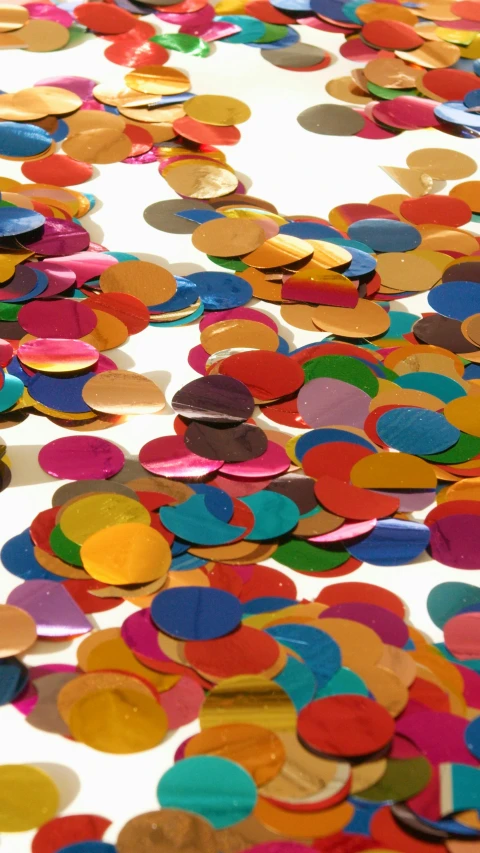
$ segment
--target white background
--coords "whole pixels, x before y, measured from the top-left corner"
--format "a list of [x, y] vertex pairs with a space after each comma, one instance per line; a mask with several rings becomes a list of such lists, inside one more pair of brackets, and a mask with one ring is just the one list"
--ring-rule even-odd
[[[212, 55], [204, 59], [172, 52], [169, 64], [190, 73], [192, 92], [235, 96], [249, 104], [253, 117], [240, 127], [242, 135], [239, 145], [224, 148], [230, 165], [246, 180], [247, 191], [273, 202], [282, 214], [310, 214], [327, 218], [330, 208], [345, 202], [367, 202], [379, 194], [403, 192], [380, 168], [381, 165], [404, 167], [407, 153], [422, 147], [452, 147], [476, 158], [476, 142], [457, 139], [433, 130], [404, 133], [391, 139], [380, 141], [322, 136], [305, 132], [295, 118], [307, 106], [334, 101], [323, 89], [328, 79], [347, 75], [356, 65], [339, 57], [325, 70], [299, 74], [271, 66], [256, 49], [219, 42], [212, 47]], [[181, 729], [153, 751], [129, 756], [114, 756], [92, 751], [84, 745], [34, 730], [11, 706], [0, 709], [1, 763], [34, 763], [45, 767], [61, 787], [64, 813], [98, 813], [114, 821], [104, 840], [114, 842], [121, 827], [131, 816], [157, 808], [155, 793], [158, 780], [170, 764], [176, 746], [195, 729], [195, 724]], [[98, 198], [93, 214], [81, 220], [93, 239], [112, 250], [128, 252], [167, 267], [173, 274], [186, 274], [210, 267], [207, 257], [193, 249], [188, 235], [171, 235], [151, 229], [142, 218], [146, 205], [175, 196], [153, 164], [139, 166], [120, 164], [95, 167], [94, 177], [83, 188]], [[0, 497], [0, 544], [28, 527], [37, 512], [50, 506], [51, 496], [61, 483], [43, 474], [36, 459], [41, 445], [62, 435], [74, 435], [43, 418], [31, 416], [24, 423], [2, 431], [12, 465], [13, 483]], [[102, 53], [109, 42], [93, 38], [67, 49], [43, 55], [15, 50], [2, 52], [0, 87], [9, 91], [31, 86], [39, 79], [57, 75], [87, 76], [100, 81], [122, 81], [124, 69], [107, 61]], [[151, 328], [131, 338], [121, 351], [108, 352], [121, 368], [129, 368], [152, 377], [164, 391], [168, 402], [177, 389], [197, 376], [187, 365], [188, 350], [199, 342], [198, 324], [171, 329]], [[444, 580], [476, 582], [476, 574], [446, 568], [424, 558], [411, 566], [381, 569], [366, 565], [344, 579], [377, 583], [397, 592], [408, 605], [412, 623], [438, 642], [442, 636], [429, 619], [425, 604], [428, 591]], [[173, 433], [170, 407], [162, 415], [138, 418], [100, 434], [116, 443], [134, 457], [145, 442], [157, 436]], [[38, 643], [25, 660], [32, 665], [49, 662], [75, 663], [76, 643]], [[299, 26], [302, 41], [324, 47], [337, 57], [343, 37]], [[314, 597], [330, 581], [302, 576], [283, 568], [296, 582], [300, 597]], [[94, 616], [95, 628], [118, 626], [134, 608], [125, 603], [119, 608]], [[26, 853], [32, 833], [2, 835], [0, 849], [6, 853]], [[280, 320], [280, 333], [296, 346], [320, 339], [322, 335], [286, 328]], [[0, 602], [20, 581], [4, 570], [0, 574]], [[0, 161], [0, 174], [22, 180], [20, 163]], [[417, 312], [427, 307], [424, 295], [405, 301], [410, 311]], [[160, 32], [177, 32], [177, 28], [149, 16]], [[260, 303], [257, 307], [278, 318], [278, 307]], [[276, 425], [262, 420], [271, 430]]]

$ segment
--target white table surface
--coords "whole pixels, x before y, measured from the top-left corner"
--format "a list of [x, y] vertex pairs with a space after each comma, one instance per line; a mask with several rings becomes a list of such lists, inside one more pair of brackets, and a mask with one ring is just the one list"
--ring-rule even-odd
[[[302, 41], [323, 47], [336, 57], [328, 68], [310, 73], [296, 73], [274, 67], [261, 57], [260, 51], [241, 45], [215, 43], [210, 56], [204, 59], [172, 52], [168, 64], [189, 72], [194, 93], [231, 95], [247, 102], [253, 112], [250, 120], [240, 126], [242, 137], [238, 145], [224, 148], [229, 163], [246, 181], [247, 191], [272, 202], [284, 215], [309, 214], [327, 218], [330, 208], [345, 202], [367, 202], [379, 194], [403, 192], [381, 169], [381, 165], [404, 167], [408, 153], [422, 147], [454, 148], [478, 159], [478, 142], [454, 138], [435, 130], [407, 132], [385, 141], [330, 137], [308, 133], [299, 126], [295, 118], [304, 108], [321, 103], [338, 103], [323, 90], [327, 80], [346, 75], [356, 66], [337, 53], [344, 37], [299, 26]], [[62, 788], [62, 814], [97, 813], [114, 821], [103, 840], [114, 842], [122, 825], [134, 815], [157, 808], [155, 792], [160, 776], [170, 766], [177, 744], [197, 730], [196, 723], [178, 730], [155, 750], [127, 756], [108, 755], [69, 740], [35, 730], [11, 705], [0, 711], [1, 763], [33, 763], [46, 769]], [[144, 260], [157, 262], [178, 276], [213, 267], [205, 256], [192, 247], [189, 235], [170, 235], [150, 228], [143, 219], [143, 210], [151, 203], [176, 196], [159, 174], [155, 164], [133, 166], [118, 164], [95, 167], [94, 177], [82, 187], [98, 199], [94, 212], [81, 220], [93, 239], [112, 250], [131, 252]], [[36, 513], [49, 507], [52, 494], [62, 484], [42, 472], [36, 459], [43, 444], [70, 433], [42, 417], [30, 416], [21, 424], [0, 432], [6, 442], [13, 473], [11, 486], [0, 495], [0, 545], [29, 526]], [[299, 597], [315, 597], [326, 584], [353, 580], [379, 584], [398, 594], [408, 605], [412, 624], [426, 632], [433, 641], [441, 640], [441, 632], [429, 621], [425, 600], [432, 586], [447, 580], [476, 582], [476, 573], [455, 570], [424, 559], [406, 567], [380, 568], [365, 564], [353, 574], [339, 579], [310, 578], [280, 567], [296, 581]], [[130, 368], [157, 381], [169, 401], [176, 390], [197, 376], [187, 364], [188, 350], [199, 342], [198, 323], [171, 329], [151, 328], [131, 338], [121, 349], [108, 352], [121, 368]], [[66, 74], [122, 82], [126, 70], [109, 62], [103, 54], [108, 42], [92, 38], [63, 51], [37, 54], [19, 50], [1, 51], [1, 87], [9, 91], [29, 87], [42, 78]], [[173, 432], [171, 408], [158, 416], [132, 418], [129, 422], [100, 433], [134, 457], [147, 440]], [[75, 663], [76, 642], [38, 643], [25, 660], [30, 666], [49, 662]], [[126, 602], [119, 608], [92, 616], [95, 628], [118, 627], [135, 608]], [[33, 833], [4, 834], [0, 841], [1, 853], [27, 853]], [[280, 331], [294, 347], [318, 340], [323, 335], [286, 327], [280, 317]], [[395, 309], [417, 312], [426, 309], [426, 297], [422, 294], [395, 305]], [[0, 570], [0, 601], [4, 601], [20, 579]], [[0, 160], [0, 175], [23, 180], [19, 163]], [[160, 32], [176, 32], [178, 28], [157, 20], [153, 15], [148, 17]], [[279, 319], [279, 307], [258, 301], [256, 307]], [[260, 417], [259, 424], [274, 430], [276, 425]]]

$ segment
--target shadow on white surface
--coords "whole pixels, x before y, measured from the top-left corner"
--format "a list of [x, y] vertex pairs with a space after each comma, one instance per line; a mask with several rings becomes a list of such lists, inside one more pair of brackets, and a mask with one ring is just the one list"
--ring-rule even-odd
[[62, 811], [70, 806], [79, 794], [81, 786], [80, 780], [76, 773], [70, 768], [59, 764], [47, 762], [36, 762], [31, 765], [36, 767], [50, 776], [57, 786], [60, 794], [59, 811]]

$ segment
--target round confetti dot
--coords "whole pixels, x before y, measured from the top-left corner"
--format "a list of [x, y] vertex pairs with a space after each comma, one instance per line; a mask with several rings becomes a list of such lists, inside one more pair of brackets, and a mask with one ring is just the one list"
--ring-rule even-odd
[[57, 439], [45, 445], [39, 453], [38, 461], [43, 470], [51, 476], [63, 479], [85, 480], [90, 479], [106, 479], [115, 475], [122, 469], [125, 460], [123, 452], [117, 446], [106, 440], [92, 436], [76, 436]]
[[187, 115], [201, 122], [214, 125], [226, 126], [239, 124], [248, 120], [251, 114], [249, 108], [243, 102], [231, 97], [216, 95], [201, 95], [188, 100], [185, 105], [185, 111]]
[[0, 207], [0, 235], [8, 237], [25, 233], [41, 227], [45, 222], [45, 218], [42, 214], [29, 210], [9, 206], [5, 207]]
[[32, 853], [57, 853], [61, 847], [71, 843], [89, 842], [95, 840], [100, 840], [107, 829], [110, 825], [110, 821], [100, 816], [87, 814], [76, 814], [56, 818], [43, 825], [38, 831], [32, 841]]
[[228, 634], [237, 627], [241, 619], [241, 606], [237, 598], [229, 593], [221, 590], [197, 587], [179, 587], [163, 592], [156, 596], [152, 603], [151, 612], [152, 618], [159, 629], [172, 636], [185, 640], [208, 640]]
[[63, 535], [72, 542], [78, 545], [83, 544], [88, 537], [104, 528], [126, 523], [135, 523], [150, 526], [151, 518], [149, 511], [143, 506], [141, 502], [124, 495], [108, 492], [108, 484], [105, 484], [105, 491], [95, 494], [87, 494], [69, 502], [55, 518]]
[[258, 248], [265, 241], [265, 235], [262, 227], [253, 220], [242, 220], [222, 218], [212, 220], [201, 225], [193, 232], [192, 241], [194, 247], [206, 253], [220, 257], [228, 257], [245, 254]]
[[62, 187], [67, 187], [80, 184], [90, 179], [93, 173], [93, 167], [87, 163], [83, 163], [61, 154], [53, 154], [41, 160], [26, 162], [22, 165], [22, 173], [28, 180], [37, 183], [46, 183]]
[[300, 712], [298, 722], [298, 735], [312, 751], [330, 756], [355, 757], [365, 756], [384, 748], [391, 742], [395, 729], [394, 721], [384, 708], [372, 700], [365, 697], [344, 695], [317, 700], [311, 703]]
[[416, 225], [431, 224], [437, 224], [454, 227], [462, 226], [469, 222], [471, 217], [471, 211], [467, 203], [461, 199], [441, 196], [437, 198], [429, 195], [422, 198], [407, 199], [400, 204], [400, 212], [403, 217]]
[[3, 603], [0, 607], [0, 658], [5, 659], [24, 652], [34, 644], [37, 638], [37, 631], [35, 623], [30, 614], [18, 607]]
[[2, 791], [2, 802], [0, 810], [0, 832], [24, 832], [35, 828], [52, 819], [59, 807], [59, 793], [55, 784], [47, 774], [33, 766], [16, 764], [14, 765], [0, 765], [0, 784]]
[[356, 602], [376, 605], [390, 611], [403, 620], [405, 613], [405, 608], [400, 598], [390, 591], [379, 586], [373, 584], [361, 582], [343, 582], [345, 583], [332, 584], [322, 590], [316, 600], [329, 606], [337, 604]]
[[326, 684], [335, 674], [341, 666], [340, 650], [336, 642], [327, 634], [318, 629], [308, 625], [285, 624], [266, 628], [266, 632], [273, 637], [282, 645], [300, 654], [299, 649], [303, 650], [300, 656], [314, 674], [319, 686]]
[[153, 439], [142, 447], [139, 454], [139, 461], [146, 470], [159, 476], [175, 478], [195, 478], [205, 476], [218, 470], [222, 465], [222, 460], [212, 460], [201, 457], [187, 449], [182, 436], [167, 436], [161, 438]]
[[213, 375], [194, 380], [186, 385], [172, 397], [172, 409], [183, 417], [229, 424], [247, 420], [253, 413], [254, 403], [251, 393], [241, 381], [227, 376]]
[[316, 428], [329, 426], [333, 423], [339, 423], [358, 428], [362, 428], [369, 411], [371, 400], [370, 396], [364, 391], [346, 381], [333, 378], [318, 378], [312, 380], [301, 388], [298, 396], [297, 403], [299, 413], [308, 425]]
[[[206, 310], [219, 311], [239, 307], [244, 305], [251, 299], [253, 291], [251, 285], [246, 281], [228, 272], [207, 272], [194, 273], [187, 278], [196, 285], [200, 297]], [[262, 240], [264, 235], [262, 230]]]
[[480, 611], [478, 612], [465, 612], [457, 615], [448, 620], [444, 626], [444, 635], [445, 643], [450, 653], [460, 660], [465, 660], [474, 659], [480, 657]]
[[189, 664], [215, 681], [243, 674], [248, 672], [254, 675], [259, 675], [269, 670], [278, 661], [280, 650], [278, 643], [275, 639], [256, 629], [242, 625], [229, 635], [208, 641], [187, 642], [185, 646], [185, 655]]
[[308, 108], [297, 116], [297, 120], [301, 127], [310, 132], [323, 135], [344, 136], [352, 136], [359, 132], [363, 129], [365, 121], [362, 115], [349, 107], [332, 104], [323, 104]]
[[230, 356], [221, 361], [220, 368], [221, 374], [238, 380], [246, 385], [255, 399], [262, 402], [269, 401], [293, 394], [303, 384], [304, 376], [300, 365], [282, 354], [264, 351], [260, 352], [251, 351]]
[[[454, 616], [472, 605], [475, 606], [480, 603], [480, 590], [475, 586], [471, 584], [460, 582], [445, 582], [435, 586], [430, 592], [427, 598], [427, 607], [429, 615], [435, 625], [443, 629], [444, 625]], [[430, 525], [429, 518], [427, 515], [426, 523]]]
[[28, 684], [29, 678], [29, 672], [25, 665], [14, 657], [11, 657], [0, 660], [0, 706], [14, 702], [17, 697], [24, 691]]
[[231, 760], [243, 767], [253, 778], [257, 785], [264, 785], [278, 774], [285, 761], [285, 747], [277, 734], [259, 726], [248, 724], [234, 724], [212, 727], [192, 737], [185, 748], [185, 757], [190, 757], [204, 755], [211, 755]]
[[104, 54], [109, 61], [124, 67], [137, 68], [143, 65], [150, 64], [160, 65], [167, 61], [168, 57], [168, 53], [161, 45], [148, 41], [139, 41], [128, 33], [125, 39], [119, 40], [114, 42], [107, 47]]
[[18, 317], [19, 322], [26, 332], [40, 338], [67, 338], [78, 339], [91, 333], [97, 325], [97, 319], [92, 310], [81, 302], [70, 300], [46, 300], [41, 302], [36, 301], [23, 306]]
[[376, 425], [376, 430], [379, 437], [385, 444], [401, 452], [423, 455], [443, 452], [456, 443], [460, 436], [460, 431], [451, 425], [442, 414], [419, 408], [399, 407], [382, 414]]
[[128, 821], [119, 833], [116, 845], [117, 853], [137, 853], [139, 845], [143, 845], [147, 851], [152, 844], [161, 853], [180, 853], [184, 847], [184, 839], [195, 838], [194, 843], [202, 853], [217, 853], [217, 843], [215, 830], [209, 822], [198, 815], [179, 808], [179, 809], [162, 808], [161, 811], [157, 811], [140, 814]]
[[423, 524], [395, 519], [384, 519], [379, 521], [373, 530], [364, 536], [346, 543], [345, 547], [350, 554], [357, 559], [376, 565], [384, 566], [401, 565], [410, 562], [420, 555], [428, 545], [430, 540], [430, 530]]
[[2, 132], [0, 138], [0, 155], [4, 157], [25, 158], [32, 157], [40, 154], [47, 150], [52, 144], [52, 138], [49, 133], [40, 127], [32, 124], [2, 121]]
[[132, 522], [102, 529], [86, 539], [81, 548], [80, 555], [86, 571], [95, 579], [108, 584], [127, 584], [149, 582], [165, 576], [170, 566], [171, 554], [167, 541], [158, 531], [143, 524]]
[[410, 251], [418, 247], [421, 242], [421, 235], [415, 227], [406, 222], [399, 222], [389, 219], [365, 219], [354, 223], [348, 229], [348, 235], [351, 239], [363, 242], [373, 250], [379, 252]]
[[96, 411], [117, 415], [152, 414], [161, 411], [165, 405], [165, 398], [159, 387], [147, 377], [131, 371], [117, 370], [105, 371], [92, 377], [85, 385], [82, 391], [82, 396], [87, 405]]
[[176, 282], [174, 276], [159, 265], [143, 261], [127, 260], [109, 267], [100, 275], [100, 286], [103, 293], [124, 293], [135, 297], [147, 306], [155, 306], [173, 297], [176, 291]]
[[163, 809], [180, 807], [206, 818], [217, 830], [237, 823], [250, 815], [254, 809], [257, 798], [256, 786], [250, 774], [237, 764], [227, 759], [214, 756], [195, 756], [181, 761], [168, 770], [160, 780], [157, 791], [158, 800]]
[[35, 370], [57, 373], [70, 372], [90, 367], [98, 362], [98, 351], [88, 343], [76, 340], [56, 338], [52, 339], [44, 338], [39, 338], [20, 345], [17, 351], [17, 356], [23, 364]]
[[89, 2], [89, 3], [77, 5], [74, 12], [77, 21], [93, 31], [102, 34], [117, 34], [124, 33], [132, 29], [135, 25], [135, 20], [131, 14], [118, 7], [105, 7], [103, 3]]
[[[120, 689], [100, 690], [88, 694], [74, 703], [69, 714], [69, 728], [74, 739], [82, 742], [99, 751], [117, 754], [126, 754], [140, 752], [154, 747], [161, 743], [167, 731], [167, 716], [154, 697], [124, 688]], [[104, 721], [104, 725], [99, 726], [99, 720]]]

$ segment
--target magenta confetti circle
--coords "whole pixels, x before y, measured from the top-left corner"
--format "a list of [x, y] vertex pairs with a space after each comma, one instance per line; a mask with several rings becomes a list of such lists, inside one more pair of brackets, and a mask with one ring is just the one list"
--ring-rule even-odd
[[205, 476], [218, 470], [223, 465], [222, 461], [205, 459], [191, 452], [186, 448], [183, 437], [179, 436], [165, 436], [150, 441], [141, 448], [139, 455], [139, 461], [145, 469], [159, 476], [174, 478], [195, 478]]
[[24, 238], [24, 242], [27, 247], [38, 254], [52, 257], [56, 255], [63, 256], [78, 252], [88, 248], [90, 240], [89, 234], [84, 227], [72, 221], [63, 220], [54, 218], [47, 218], [41, 229], [41, 235], [36, 230], [34, 241]]
[[38, 460], [42, 469], [51, 476], [61, 479], [81, 480], [92, 479], [107, 479], [118, 473], [123, 467], [125, 460], [123, 451], [111, 442], [94, 436], [69, 436], [51, 441], [40, 450]]
[[79, 339], [93, 331], [97, 324], [97, 317], [91, 308], [83, 303], [65, 299], [63, 300], [45, 300], [40, 303], [31, 302], [21, 308], [18, 317], [18, 321], [25, 331], [37, 337], [50, 338], [60, 338]]

